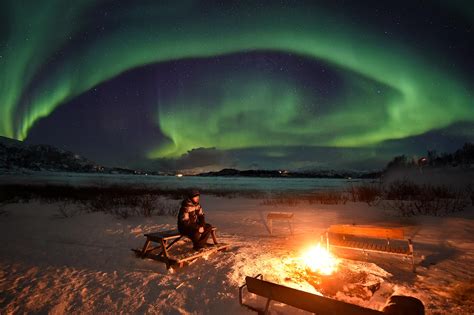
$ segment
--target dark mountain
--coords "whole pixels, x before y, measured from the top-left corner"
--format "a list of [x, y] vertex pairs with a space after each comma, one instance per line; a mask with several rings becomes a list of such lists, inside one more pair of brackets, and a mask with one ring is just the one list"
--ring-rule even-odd
[[25, 170], [42, 171], [58, 171], [81, 172], [95, 172], [104, 171], [104, 167], [88, 159], [76, 154], [48, 145], [29, 145], [17, 140], [9, 139], [10, 138], [0, 137], [0, 169], [7, 171]]

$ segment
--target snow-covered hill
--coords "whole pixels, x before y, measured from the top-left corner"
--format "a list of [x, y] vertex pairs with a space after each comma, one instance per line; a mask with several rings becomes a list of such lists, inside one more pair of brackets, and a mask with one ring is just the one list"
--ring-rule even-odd
[[0, 137], [0, 170], [8, 172], [12, 172], [24, 170], [43, 171], [41, 170], [54, 171], [83, 172], [96, 172], [105, 169], [96, 163], [77, 154], [48, 145], [29, 145], [20, 141], [3, 137]]

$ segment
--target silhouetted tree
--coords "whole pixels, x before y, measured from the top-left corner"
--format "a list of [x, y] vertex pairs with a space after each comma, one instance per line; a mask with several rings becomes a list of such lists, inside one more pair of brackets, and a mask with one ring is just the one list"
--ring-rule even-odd
[[[428, 150], [426, 154], [429, 168], [430, 167], [457, 166], [469, 166], [474, 164], [474, 143], [465, 143], [462, 148], [458, 149], [453, 153], [444, 153], [440, 154], [435, 150]], [[414, 167], [417, 163], [408, 159], [406, 155], [395, 156], [387, 165], [386, 170], [397, 168], [405, 168]]]

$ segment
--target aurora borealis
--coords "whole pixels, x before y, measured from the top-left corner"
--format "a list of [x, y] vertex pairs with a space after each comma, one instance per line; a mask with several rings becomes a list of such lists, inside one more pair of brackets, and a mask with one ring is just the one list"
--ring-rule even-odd
[[[1, 3], [0, 60], [0, 135], [27, 141], [53, 144], [86, 154], [96, 160], [125, 165], [139, 165], [143, 163], [168, 163], [175, 158], [189, 168], [210, 166], [267, 167], [357, 167], [357, 161], [373, 162], [375, 166], [396, 153], [420, 154], [428, 149], [445, 150], [474, 138], [473, 9], [467, 2], [455, 1], [450, 3], [405, 1], [390, 4], [367, 1], [350, 4], [340, 1], [90, 1], [11, 1]], [[197, 155], [196, 164], [190, 161]]]

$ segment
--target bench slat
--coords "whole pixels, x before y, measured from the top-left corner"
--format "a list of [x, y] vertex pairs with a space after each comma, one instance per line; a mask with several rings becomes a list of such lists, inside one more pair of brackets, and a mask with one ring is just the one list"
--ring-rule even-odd
[[386, 254], [401, 255], [405, 256], [410, 255], [411, 255], [411, 252], [405, 251], [399, 252], [382, 250], [372, 249], [367, 248], [367, 249], [358, 248], [354, 247], [350, 247], [346, 245], [339, 245], [331, 244], [329, 245], [333, 248], [340, 248], [344, 249], [357, 250], [369, 252], [373, 252]]
[[365, 315], [378, 314], [382, 314], [381, 312], [340, 301], [320, 296], [299, 290], [247, 276], [246, 278], [246, 282], [249, 292], [277, 301], [293, 306], [297, 308], [322, 315], [327, 314], [341, 314], [354, 315], [361, 314]]
[[294, 214], [289, 212], [271, 212], [267, 214], [267, 219], [289, 219], [293, 218]]
[[399, 228], [385, 228], [366, 226], [341, 225], [331, 225], [328, 230], [329, 233], [342, 234], [352, 235], [357, 236], [366, 236], [376, 238], [401, 239], [404, 239], [404, 233], [403, 229]]
[[143, 235], [146, 237], [151, 238], [162, 239], [160, 238], [178, 237], [181, 235], [179, 231], [176, 229], [172, 229], [174, 230], [169, 230], [157, 232], [149, 233]]

